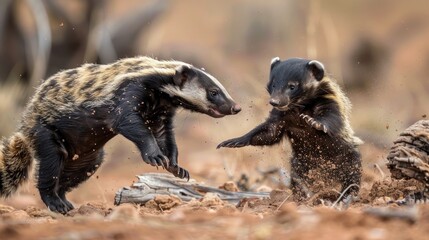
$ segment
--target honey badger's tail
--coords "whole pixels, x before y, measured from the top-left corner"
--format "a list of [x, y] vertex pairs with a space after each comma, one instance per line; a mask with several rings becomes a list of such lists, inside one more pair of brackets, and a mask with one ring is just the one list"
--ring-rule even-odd
[[18, 132], [14, 134], [14, 135], [7, 139], [2, 139], [0, 142], [0, 197], [6, 197], [10, 195], [15, 192], [20, 185], [28, 179], [29, 171], [31, 168], [33, 157], [30, 144], [29, 142], [23, 134]]

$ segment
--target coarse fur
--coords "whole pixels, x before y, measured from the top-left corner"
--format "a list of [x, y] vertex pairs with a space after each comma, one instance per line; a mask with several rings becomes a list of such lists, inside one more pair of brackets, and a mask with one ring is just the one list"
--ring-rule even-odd
[[53, 211], [65, 213], [74, 207], [66, 198], [65, 194], [89, 178], [102, 165], [104, 144], [119, 133], [134, 143], [140, 151], [143, 161], [154, 166], [160, 166], [180, 178], [189, 178], [189, 172], [179, 166], [177, 161], [178, 153], [173, 130], [173, 118], [178, 107], [217, 117], [238, 113], [241, 109], [233, 100], [223, 86], [211, 75], [186, 63], [178, 61], [160, 61], [147, 57], [125, 58], [109, 65], [86, 64], [77, 68], [59, 72], [42, 83], [28, 105], [17, 133], [8, 139], [4, 139], [0, 148], [0, 196], [9, 196], [28, 176], [28, 172], [35, 158], [37, 184], [42, 200]]
[[217, 148], [224, 147], [235, 148], [250, 145], [257, 146], [278, 144], [284, 137], [289, 139], [293, 151], [291, 162], [292, 189], [297, 199], [304, 199], [310, 197], [320, 187], [325, 189], [333, 184], [341, 184], [341, 192], [351, 185], [349, 194], [356, 195], [360, 186], [361, 172], [361, 159], [357, 147], [362, 141], [356, 137], [349, 123], [349, 118], [351, 103], [335, 81], [326, 76], [323, 64], [317, 61], [295, 58], [282, 61], [278, 58], [274, 58], [271, 63], [271, 71], [267, 89], [270, 95], [270, 103], [273, 107], [267, 120], [242, 137], [227, 140], [219, 144]]

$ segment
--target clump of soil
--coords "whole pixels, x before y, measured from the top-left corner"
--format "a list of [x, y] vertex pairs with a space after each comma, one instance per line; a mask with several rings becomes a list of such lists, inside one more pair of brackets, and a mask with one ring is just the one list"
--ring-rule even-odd
[[108, 206], [104, 203], [96, 202], [91, 202], [84, 204], [79, 207], [68, 212], [67, 215], [73, 217], [78, 215], [83, 216], [91, 216], [89, 215], [96, 216], [100, 216], [104, 217], [108, 215], [112, 210], [112, 208], [106, 207]]
[[372, 186], [367, 199], [369, 202], [373, 202], [380, 198], [383, 198], [387, 200], [391, 199], [392, 200], [397, 200], [402, 199], [412, 193], [421, 191], [424, 189], [424, 185], [420, 182], [416, 180], [412, 179], [407, 180], [403, 179], [398, 180], [387, 178], [381, 181], [376, 181]]
[[227, 181], [229, 182], [225, 182], [223, 185], [219, 186], [219, 189], [221, 189], [232, 192], [238, 192], [239, 190], [235, 182], [231, 181]]
[[169, 210], [173, 208], [182, 204], [183, 203], [181, 199], [178, 197], [174, 195], [156, 195], [155, 198], [146, 202], [144, 206], [147, 208], [161, 210], [159, 211], [164, 211]]

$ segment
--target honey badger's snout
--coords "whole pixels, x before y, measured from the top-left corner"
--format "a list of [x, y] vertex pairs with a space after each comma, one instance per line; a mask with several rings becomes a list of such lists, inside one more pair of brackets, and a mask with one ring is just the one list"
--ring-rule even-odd
[[275, 98], [271, 98], [269, 102], [273, 107], [277, 107], [280, 106], [280, 100]]
[[222, 117], [226, 115], [234, 115], [240, 112], [241, 110], [241, 106], [233, 101], [234, 100], [227, 99], [223, 99], [224, 103], [222, 104], [211, 107], [210, 109], [212, 109], [218, 114], [213, 114], [216, 116], [211, 115], [211, 116], [216, 117]]
[[231, 109], [231, 113], [234, 114], [236, 114], [240, 112], [241, 110], [241, 106], [239, 104], [235, 104]]
[[282, 111], [287, 110], [290, 102], [290, 97], [288, 96], [284, 93], [280, 91], [276, 91], [272, 93], [270, 97], [269, 104], [278, 110]]

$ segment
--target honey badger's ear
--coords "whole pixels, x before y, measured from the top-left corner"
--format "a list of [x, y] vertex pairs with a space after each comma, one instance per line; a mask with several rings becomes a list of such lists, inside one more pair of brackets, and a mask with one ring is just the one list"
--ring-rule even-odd
[[324, 65], [320, 62], [316, 60], [311, 60], [307, 65], [310, 71], [316, 80], [318, 81], [322, 80], [325, 74], [325, 70]]
[[182, 66], [178, 66], [175, 70], [175, 74], [173, 78], [174, 83], [178, 86], [182, 86], [184, 83], [184, 82], [193, 77], [193, 73], [194, 75], [195, 73], [190, 65], [180, 65]]
[[271, 62], [271, 69], [273, 69], [273, 67], [279, 63], [281, 61], [279, 57], [276, 57], [272, 59]]

